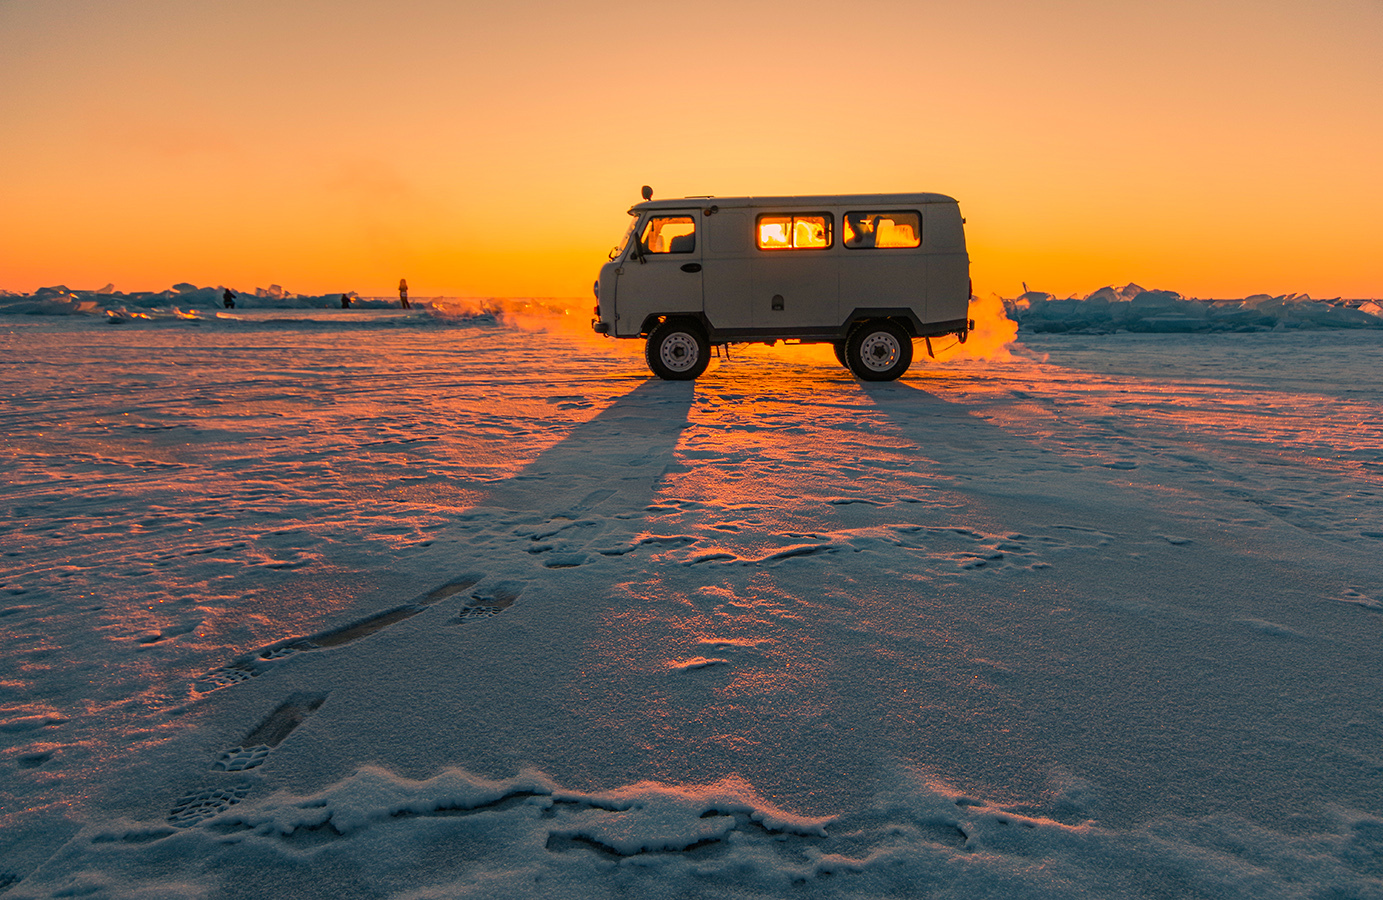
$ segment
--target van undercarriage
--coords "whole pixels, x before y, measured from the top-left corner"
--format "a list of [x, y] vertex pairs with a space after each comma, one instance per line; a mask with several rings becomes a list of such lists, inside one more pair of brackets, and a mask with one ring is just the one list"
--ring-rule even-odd
[[890, 381], [899, 377], [912, 365], [912, 339], [925, 339], [928, 354], [932, 355], [931, 338], [953, 335], [963, 344], [974, 327], [973, 320], [965, 319], [926, 324], [920, 327], [908, 316], [865, 316], [851, 319], [845, 328], [781, 330], [771, 332], [761, 329], [717, 330], [709, 328], [700, 314], [671, 314], [666, 316], [650, 317], [639, 337], [646, 337], [646, 359], [653, 373], [667, 380], [691, 380], [703, 373], [709, 364], [712, 346], [728, 349], [731, 344], [756, 343], [774, 344], [778, 341], [832, 344], [837, 362], [865, 381]]

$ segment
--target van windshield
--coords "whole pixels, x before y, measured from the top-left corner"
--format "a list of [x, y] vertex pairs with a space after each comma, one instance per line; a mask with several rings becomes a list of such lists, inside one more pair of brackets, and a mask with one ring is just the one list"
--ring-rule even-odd
[[610, 252], [609, 257], [612, 260], [617, 258], [627, 249], [630, 239], [633, 234], [638, 223], [639, 219], [637, 214], [631, 215], [629, 224], [620, 240], [613, 250]]

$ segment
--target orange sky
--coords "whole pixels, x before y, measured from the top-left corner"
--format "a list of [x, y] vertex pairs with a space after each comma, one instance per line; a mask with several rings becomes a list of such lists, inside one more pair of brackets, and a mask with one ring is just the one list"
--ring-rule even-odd
[[1058, 0], [800, 2], [794, 5], [737, 0], [679, 4], [326, 0], [0, 0], [0, 288], [27, 292], [45, 284], [155, 291], [176, 282], [388, 295], [405, 275], [416, 295], [584, 295], [645, 182], [660, 196], [937, 190], [959, 198], [966, 215], [976, 293], [1018, 294], [1021, 283], [1062, 295], [1130, 281], [1208, 298], [1305, 291], [1317, 297], [1383, 297], [1383, 76], [1375, 63], [1383, 32], [1381, 0]]

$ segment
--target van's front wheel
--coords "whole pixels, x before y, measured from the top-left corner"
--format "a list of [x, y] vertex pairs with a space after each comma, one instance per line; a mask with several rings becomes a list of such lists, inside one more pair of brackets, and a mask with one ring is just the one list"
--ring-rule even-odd
[[846, 346], [846, 363], [855, 375], [865, 381], [888, 381], [895, 380], [907, 371], [912, 361], [912, 339], [901, 326], [889, 320], [875, 320], [856, 327], [849, 336]]
[[693, 380], [703, 373], [709, 364], [710, 348], [707, 338], [696, 324], [685, 321], [669, 320], [657, 326], [649, 336], [646, 346], [646, 360], [653, 373], [664, 380]]

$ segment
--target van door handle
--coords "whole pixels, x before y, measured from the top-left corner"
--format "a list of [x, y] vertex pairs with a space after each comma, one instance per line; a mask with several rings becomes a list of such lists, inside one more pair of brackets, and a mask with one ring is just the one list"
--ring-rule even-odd
[[690, 273], [695, 273], [701, 271], [702, 267], [700, 263], [688, 263], [681, 266], [682, 271]]

